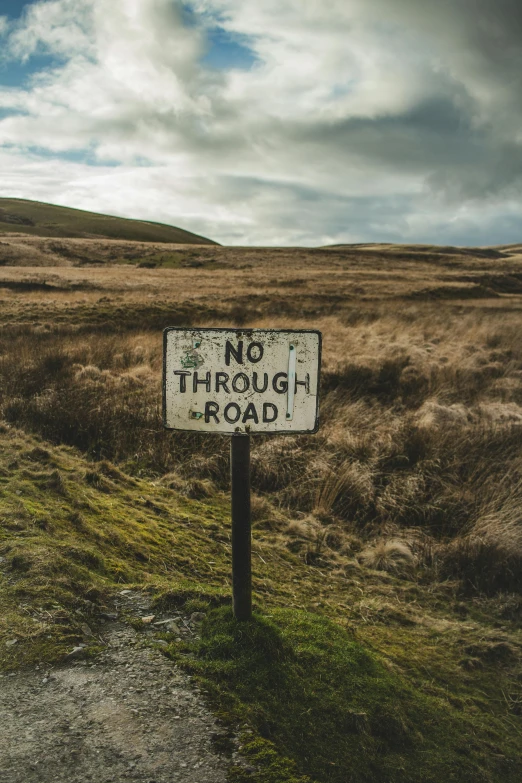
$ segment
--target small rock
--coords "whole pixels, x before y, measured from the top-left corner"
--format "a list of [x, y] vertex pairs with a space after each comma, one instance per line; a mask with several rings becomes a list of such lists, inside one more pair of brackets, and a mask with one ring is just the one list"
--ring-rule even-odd
[[5, 645], [9, 647], [16, 645], [18, 643], [18, 639], [14, 638], [16, 639], [9, 640], [5, 642]]
[[124, 595], [125, 596], [133, 592], [129, 589], [125, 589], [121, 591], [120, 590], [120, 595]]
[[179, 628], [176, 622], [172, 620], [166, 620], [153, 624], [157, 627], [161, 627], [168, 632], [175, 633], [179, 633]]
[[65, 656], [67, 660], [72, 659], [79, 659], [84, 658], [86, 654], [86, 650], [85, 646], [77, 646]]
[[160, 639], [158, 640], [156, 640], [156, 644], [163, 646], [168, 646], [168, 642], [164, 640]]
[[205, 613], [201, 612], [195, 612], [191, 614], [190, 618], [190, 622], [193, 623], [197, 623], [202, 622], [205, 618]]
[[118, 619], [118, 615], [114, 613], [107, 613], [103, 612], [99, 614], [101, 618], [109, 621], [115, 621]]
[[146, 624], [150, 624], [155, 619], [155, 615], [147, 615], [149, 616], [141, 617], [141, 619], [142, 623]]

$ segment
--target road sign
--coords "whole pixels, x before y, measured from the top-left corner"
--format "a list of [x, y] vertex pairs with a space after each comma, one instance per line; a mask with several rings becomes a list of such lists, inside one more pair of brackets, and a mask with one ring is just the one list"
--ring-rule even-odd
[[232, 583], [234, 615], [238, 621], [250, 620], [252, 610], [250, 478], [250, 433], [269, 432], [282, 434], [312, 433], [318, 430], [318, 398], [321, 349], [321, 333], [314, 330], [211, 329], [189, 329], [172, 327], [164, 330], [163, 401], [164, 427], [177, 430], [231, 434], [232, 534]]
[[321, 350], [321, 333], [315, 330], [213, 329], [189, 329], [172, 327], [164, 330], [163, 414], [165, 427], [170, 429], [229, 434], [268, 432], [283, 434], [316, 432], [318, 427], [318, 394]]

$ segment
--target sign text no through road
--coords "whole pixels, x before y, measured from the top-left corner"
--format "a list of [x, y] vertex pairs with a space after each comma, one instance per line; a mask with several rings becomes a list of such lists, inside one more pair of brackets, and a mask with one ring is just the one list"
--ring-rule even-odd
[[318, 395], [321, 343], [321, 333], [315, 330], [197, 329], [168, 328], [164, 332], [164, 364], [163, 411], [165, 428], [229, 434], [255, 432], [302, 433], [316, 432], [318, 425]]

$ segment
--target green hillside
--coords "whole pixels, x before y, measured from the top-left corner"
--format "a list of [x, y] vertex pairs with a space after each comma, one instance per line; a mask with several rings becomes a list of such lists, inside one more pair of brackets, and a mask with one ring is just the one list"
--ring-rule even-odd
[[0, 198], [0, 233], [19, 232], [35, 236], [81, 238], [96, 238], [190, 244], [218, 244], [213, 241], [176, 227], [159, 223], [122, 218], [23, 199]]

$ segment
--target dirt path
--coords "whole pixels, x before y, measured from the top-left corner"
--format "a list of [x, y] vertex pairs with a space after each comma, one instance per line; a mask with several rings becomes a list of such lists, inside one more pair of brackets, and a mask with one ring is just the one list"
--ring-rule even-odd
[[[138, 646], [136, 632], [121, 620], [121, 614], [120, 619], [107, 622], [101, 630], [107, 648], [94, 660], [76, 660], [59, 667], [3, 676], [0, 680], [0, 782], [5, 783], [118, 783], [125, 781], [140, 781], [147, 783], [225, 783], [229, 760], [213, 753], [211, 739], [218, 730], [214, 720], [187, 676], [155, 650]], [[138, 614], [147, 611], [146, 600], [135, 594], [126, 594], [120, 600], [120, 607], [128, 602]]]

